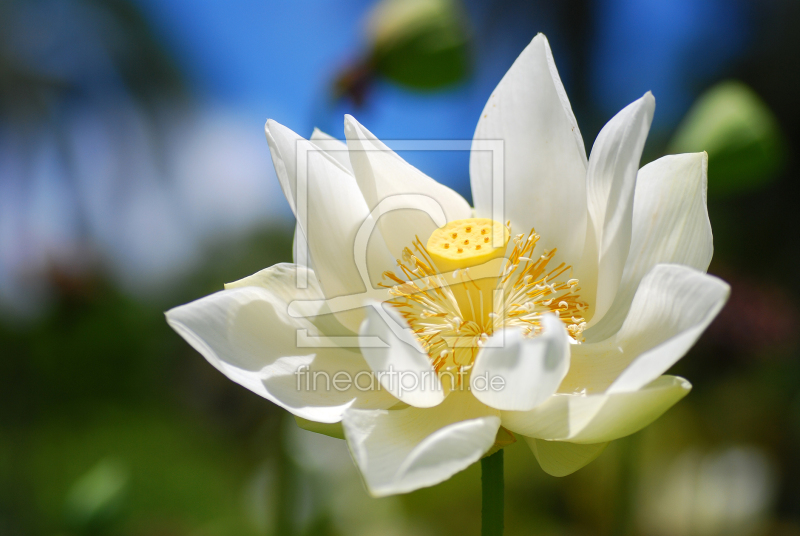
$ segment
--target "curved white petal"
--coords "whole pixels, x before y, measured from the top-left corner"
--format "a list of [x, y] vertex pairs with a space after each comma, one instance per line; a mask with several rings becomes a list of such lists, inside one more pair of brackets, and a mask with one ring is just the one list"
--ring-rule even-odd
[[296, 207], [297, 145], [303, 138], [284, 126], [270, 119], [265, 123], [265, 134], [269, 146], [273, 164], [283, 192], [291, 208], [292, 212], [296, 214]]
[[[320, 335], [330, 342], [335, 343], [338, 337], [347, 337], [351, 341], [356, 334], [341, 324], [323, 300], [324, 296], [318, 280], [313, 270], [299, 265], [286, 263], [279, 263], [235, 282], [225, 284], [226, 290], [251, 286], [265, 288], [278, 298], [283, 303], [289, 304], [298, 301], [303, 303], [302, 311], [305, 317], [316, 327]], [[306, 283], [306, 288], [299, 288], [298, 277]]]
[[[352, 117], [347, 115], [345, 119], [345, 133], [356, 180], [370, 209], [374, 209], [381, 201], [394, 196], [402, 196], [395, 200], [403, 207], [384, 214], [378, 220], [378, 226], [391, 253], [397, 258], [401, 258], [403, 249], [409, 246], [417, 235], [424, 242], [435, 229], [450, 221], [472, 217], [471, 207], [458, 193], [432, 179], [401, 158]], [[433, 213], [426, 214], [418, 196], [429, 197]], [[444, 211], [445, 221], [434, 222], [435, 214]], [[412, 194], [404, 199], [405, 194]]]
[[[383, 388], [406, 404], [421, 408], [426, 408], [438, 405], [445, 399], [443, 387], [431, 363], [428, 355], [420, 346], [405, 320], [392, 310], [386, 311], [386, 317], [381, 317], [377, 310], [379, 303], [369, 308], [360, 331], [362, 338], [362, 353]], [[393, 330], [403, 333], [403, 339]], [[375, 339], [384, 342], [380, 347]]]
[[311, 269], [314, 269], [313, 261], [308, 253], [308, 247], [302, 230], [298, 224], [296, 224], [293, 238], [292, 251], [292, 259], [293, 263], [305, 266]]
[[330, 135], [316, 128], [315, 128], [309, 140], [326, 152], [340, 164], [353, 174], [352, 164], [351, 165], [347, 146], [345, 142], [337, 139]]
[[536, 338], [524, 338], [520, 329], [507, 329], [494, 334], [478, 354], [470, 378], [472, 392], [477, 399], [489, 406], [497, 409], [526, 411], [532, 409], [546, 400], [557, 391], [569, 368], [570, 345], [568, 335], [563, 323], [552, 314], [548, 314], [543, 317], [544, 332]]
[[572, 347], [571, 368], [561, 387], [562, 392], [585, 389], [590, 392], [608, 391], [613, 392], [636, 390], [654, 380], [667, 370], [687, 352], [722, 308], [729, 295], [729, 286], [720, 279], [681, 265], [657, 265], [641, 282], [625, 322], [615, 335], [600, 343], [586, 343]]
[[609, 442], [590, 444], [581, 444], [557, 441], [549, 441], [535, 438], [525, 437], [525, 439], [543, 470], [551, 476], [562, 477], [573, 473], [582, 468], [595, 459], [604, 451]]
[[[288, 263], [279, 263], [246, 277], [224, 285], [225, 290], [249, 287], [259, 287], [269, 290], [280, 302], [289, 303], [294, 300], [316, 300], [324, 295], [312, 269]], [[298, 278], [308, 280], [307, 288], [298, 288]]]
[[541, 235], [540, 246], [549, 250], [556, 248], [567, 263], [575, 266], [581, 258], [586, 231], [586, 157], [582, 138], [555, 66], [547, 39], [539, 33], [512, 65], [489, 99], [481, 115], [475, 132], [470, 159], [470, 170], [473, 198], [477, 217], [493, 217], [493, 159], [500, 157], [484, 148], [483, 140], [501, 140], [503, 148], [503, 179], [504, 221], [510, 219], [515, 233], [528, 233], [532, 227]]
[[[361, 390], [353, 382], [344, 390], [325, 380], [342, 371], [352, 378], [359, 376], [364, 386], [373, 375], [360, 354], [339, 348], [310, 348], [298, 343], [303, 333], [313, 336], [319, 335], [317, 328], [307, 319], [287, 316], [287, 298], [291, 297], [294, 283], [289, 271], [279, 274], [252, 276], [251, 283], [269, 280], [269, 288], [248, 285], [225, 290], [166, 312], [168, 323], [215, 367], [232, 380], [301, 417], [320, 422], [337, 422], [347, 407], [386, 408], [397, 401], [383, 390]], [[306, 382], [307, 375], [297, 372], [304, 366], [311, 373], [319, 372], [316, 385]]]
[[631, 303], [642, 278], [658, 263], [682, 264], [705, 272], [713, 255], [713, 243], [711, 227], [706, 206], [707, 174], [708, 157], [706, 152], [665, 156], [643, 167], [638, 174], [634, 198], [632, 236], [628, 256], [618, 291], [612, 306], [600, 322], [585, 332], [587, 341], [599, 341], [608, 338], [618, 330], [627, 316]]
[[[383, 271], [394, 268], [394, 262], [376, 233], [365, 251], [356, 251], [356, 233], [370, 219], [369, 211], [354, 178], [347, 169], [326, 153], [282, 125], [270, 120], [267, 124], [267, 135], [275, 164], [282, 183], [285, 192], [295, 210], [305, 212], [298, 215], [298, 222], [308, 245], [316, 273], [326, 298], [352, 296], [345, 310], [336, 312], [339, 320], [351, 330], [357, 332], [363, 317], [363, 310], [356, 308], [368, 299], [367, 290], [380, 281]], [[305, 181], [298, 189], [297, 178], [298, 148], [301, 161], [306, 166]], [[359, 271], [356, 257], [365, 257], [368, 270], [368, 281], [364, 281]], [[295, 199], [298, 191], [305, 194], [303, 199]]]
[[601, 131], [592, 149], [587, 172], [587, 206], [589, 215], [585, 255], [578, 269], [582, 289], [594, 309], [591, 323], [595, 323], [604, 315], [611, 305], [617, 292], [631, 241], [634, 188], [642, 152], [652, 120], [655, 107], [655, 100], [649, 91], [641, 98], [626, 107], [607, 123]]
[[513, 432], [529, 437], [586, 444], [607, 442], [634, 433], [650, 424], [690, 391], [691, 385], [684, 379], [672, 376], [662, 376], [639, 391], [587, 395], [573, 394], [556, 394], [543, 404], [527, 412], [501, 411], [502, 425]]
[[478, 460], [494, 443], [501, 422], [497, 412], [481, 404], [468, 391], [453, 391], [440, 406], [424, 409], [411, 407], [399, 410], [347, 410], [343, 420], [344, 432], [352, 455], [359, 468], [370, 493], [376, 497], [408, 492], [440, 483]]
[[[316, 128], [315, 128], [310, 139], [318, 147], [328, 153], [328, 155], [345, 168], [352, 174], [352, 168], [350, 163], [346, 144]], [[295, 230], [292, 249], [293, 253], [293, 262], [298, 263], [301, 256], [305, 262], [301, 263], [313, 269], [313, 261], [307, 253], [308, 249], [303, 233], [298, 224]], [[291, 209], [294, 211], [294, 204]], [[301, 254], [301, 247], [303, 250]]]

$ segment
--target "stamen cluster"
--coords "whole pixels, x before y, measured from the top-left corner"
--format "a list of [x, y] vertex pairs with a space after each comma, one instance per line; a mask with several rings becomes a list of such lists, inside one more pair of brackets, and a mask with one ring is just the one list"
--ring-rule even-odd
[[[534, 257], [533, 253], [540, 236], [532, 230], [527, 236], [520, 234], [514, 237], [512, 250], [491, 282], [493, 303], [487, 304], [477, 282], [470, 275], [470, 268], [457, 269], [449, 273], [441, 273], [418, 236], [412, 244], [413, 250], [405, 248], [398, 265], [403, 277], [387, 271], [383, 275], [395, 284], [384, 284], [393, 298], [388, 301], [406, 320], [432, 361], [433, 367], [440, 375], [445, 372], [460, 379], [472, 368], [477, 353], [493, 333], [505, 328], [521, 327], [524, 336], [535, 337], [542, 332], [541, 319], [544, 313], [553, 313], [564, 322], [570, 336], [579, 344], [586, 325], [583, 313], [589, 306], [579, 298], [579, 280], [572, 278], [564, 280], [573, 268], [563, 262], [551, 270], [548, 266], [556, 253], [556, 248]], [[466, 297], [469, 309], [465, 310], [464, 300], [459, 304], [456, 293]]]

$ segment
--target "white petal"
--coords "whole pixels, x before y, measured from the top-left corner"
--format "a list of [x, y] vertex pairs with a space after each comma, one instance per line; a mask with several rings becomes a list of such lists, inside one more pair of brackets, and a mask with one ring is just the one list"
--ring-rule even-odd
[[502, 140], [504, 159], [503, 163], [504, 221], [510, 219], [515, 233], [528, 233], [532, 227], [541, 235], [540, 247], [548, 250], [558, 248], [561, 258], [574, 267], [581, 258], [586, 230], [585, 148], [575, 119], [553, 61], [549, 45], [545, 37], [539, 33], [513, 64], [489, 99], [481, 115], [475, 132], [470, 159], [470, 171], [474, 204], [477, 217], [492, 217], [493, 185], [493, 154], [480, 149], [482, 140]]
[[[350, 163], [346, 144], [342, 141], [338, 140], [316, 128], [315, 128], [310, 139], [316, 146], [325, 151], [335, 160], [344, 167], [352, 174], [352, 168]], [[302, 251], [307, 253], [307, 247], [304, 236], [298, 226], [296, 227], [293, 242], [293, 261], [297, 263], [301, 255], [300, 248], [306, 248]], [[309, 255], [305, 255], [303, 264], [313, 268], [313, 262]]]
[[270, 119], [265, 123], [265, 133], [276, 172], [283, 192], [291, 208], [292, 212], [296, 214], [297, 143], [303, 138], [284, 126]]
[[571, 474], [585, 466], [599, 456], [607, 448], [608, 442], [592, 444], [583, 444], [555, 441], [550, 441], [526, 437], [525, 439], [543, 470], [551, 476], [562, 477]]
[[[380, 382], [383, 388], [402, 401], [412, 406], [423, 408], [435, 406], [441, 403], [445, 397], [442, 385], [431, 363], [428, 355], [420, 346], [405, 320], [392, 310], [386, 311], [383, 319], [377, 309], [382, 305], [377, 304], [369, 308], [360, 331], [363, 340], [377, 338], [386, 344], [382, 347], [362, 343], [362, 354]], [[402, 332], [400, 336], [394, 329]]]
[[527, 411], [542, 403], [557, 391], [569, 368], [570, 345], [564, 324], [551, 313], [543, 317], [544, 332], [536, 338], [524, 338], [520, 329], [506, 329], [493, 335], [477, 356], [471, 376], [471, 390], [476, 398], [489, 406], [497, 409]]
[[[269, 290], [276, 298], [285, 303], [289, 303], [294, 300], [316, 300], [323, 296], [322, 291], [313, 271], [309, 268], [287, 263], [279, 263], [256, 273], [236, 281], [224, 285], [226, 290], [249, 287], [259, 287]], [[308, 285], [305, 289], [298, 288], [297, 281], [299, 277], [308, 281]]]
[[[377, 408], [389, 407], [397, 401], [383, 390], [360, 390], [352, 383], [347, 389], [339, 390], [317, 377], [318, 390], [308, 388], [303, 375], [296, 374], [301, 366], [307, 367], [311, 373], [320, 372], [331, 379], [335, 373], [342, 371], [354, 378], [362, 372], [362, 386], [371, 375], [367, 364], [358, 353], [338, 348], [309, 348], [298, 345], [298, 329], [314, 336], [319, 333], [314, 324], [303, 318], [291, 318], [286, 312], [293, 282], [289, 277], [273, 274], [270, 290], [257, 286], [245, 286], [219, 292], [166, 312], [168, 323], [214, 366], [232, 380], [301, 417], [320, 422], [335, 422], [341, 419], [343, 411], [350, 406]], [[254, 276], [252, 280], [264, 279]]]
[[649, 91], [641, 98], [626, 107], [607, 123], [598, 136], [591, 153], [587, 173], [587, 206], [589, 215], [585, 257], [581, 262], [578, 274], [583, 292], [594, 308], [592, 322], [599, 320], [609, 308], [617, 292], [631, 241], [634, 188], [642, 152], [650, 127], [655, 107], [655, 100]]
[[302, 230], [298, 224], [296, 224], [293, 238], [292, 253], [292, 259], [293, 263], [305, 266], [313, 270], [314, 268], [313, 261], [308, 253], [308, 247]]
[[[367, 289], [371, 290], [381, 278], [383, 271], [394, 268], [394, 262], [377, 234], [373, 234], [365, 251], [356, 251], [356, 236], [362, 225], [369, 224], [369, 210], [351, 173], [324, 151], [313, 150], [313, 145], [306, 155], [307, 172], [305, 189], [307, 199], [290, 201], [299, 210], [306, 206], [305, 215], [298, 213], [298, 221], [306, 239], [318, 279], [326, 298], [344, 296], [351, 297], [337, 314], [337, 318], [349, 329], [357, 332], [363, 317], [363, 310], [356, 308], [368, 299]], [[277, 171], [284, 168], [288, 184], [284, 189], [288, 197], [297, 191], [296, 174], [297, 146], [307, 142], [285, 127], [269, 120], [267, 132]], [[359, 261], [366, 269], [363, 275], [358, 268]]]
[[352, 173], [353, 172], [349, 157], [348, 149], [346, 143], [333, 137], [319, 129], [315, 128], [310, 139], [316, 145], [326, 152], [340, 164]]
[[543, 404], [528, 412], [501, 412], [502, 425], [513, 432], [529, 437], [586, 444], [607, 442], [634, 433], [650, 424], [690, 391], [691, 385], [684, 379], [672, 376], [662, 376], [639, 391], [604, 394], [581, 395], [577, 394], [556, 394]]
[[713, 255], [712, 233], [706, 206], [707, 170], [708, 158], [706, 152], [665, 156], [643, 167], [639, 172], [634, 196], [632, 237], [628, 256], [619, 288], [612, 306], [600, 322], [585, 333], [587, 341], [599, 341], [608, 338], [620, 328], [628, 313], [631, 302], [641, 280], [658, 263], [682, 264], [705, 272]]
[[[340, 339], [351, 344], [355, 337], [355, 333], [342, 325], [328, 307], [316, 276], [313, 270], [299, 265], [284, 263], [279, 263], [235, 282], [225, 284], [225, 290], [254, 286], [266, 289], [283, 303], [296, 305], [301, 303], [303, 316], [317, 328], [318, 335], [310, 332], [309, 336], [324, 336], [329, 343], [336, 344]], [[298, 277], [307, 283], [307, 288], [299, 288]], [[290, 316], [298, 316], [291, 313], [290, 307]]]
[[494, 443], [500, 422], [497, 412], [481, 404], [467, 391], [453, 391], [442, 404], [433, 408], [423, 409], [411, 407], [399, 410], [347, 410], [343, 420], [343, 426], [350, 451], [362, 474], [368, 489], [374, 497], [408, 492], [440, 483], [478, 460]]
[[[351, 160], [358, 185], [370, 209], [375, 209], [378, 204], [390, 197], [399, 196], [395, 200], [400, 208], [384, 214], [378, 220], [378, 226], [390, 251], [396, 258], [400, 258], [404, 247], [408, 247], [417, 235], [424, 243], [433, 231], [447, 222], [472, 217], [472, 211], [469, 205], [459, 194], [429, 177], [408, 163], [391, 150], [351, 116], [347, 115], [345, 119], [345, 132]], [[445, 221], [435, 221], [443, 211]]]
[[628, 315], [622, 327], [615, 335], [604, 341], [573, 346], [570, 371], [561, 386], [561, 392], [586, 389], [590, 392], [599, 392], [607, 389], [611, 392], [636, 390], [660, 376], [684, 355], [722, 308], [729, 294], [729, 286], [719, 279], [682, 265], [657, 265], [641, 282]]

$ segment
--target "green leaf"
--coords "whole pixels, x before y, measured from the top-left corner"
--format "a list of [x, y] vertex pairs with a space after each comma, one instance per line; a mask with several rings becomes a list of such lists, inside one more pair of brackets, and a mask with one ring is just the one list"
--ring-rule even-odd
[[726, 81], [713, 86], [700, 97], [687, 114], [670, 143], [669, 152], [675, 153], [707, 151], [709, 158], [709, 191], [713, 194], [744, 192], [756, 189], [769, 183], [782, 170], [785, 159], [785, 143], [775, 116], [765, 103], [749, 86], [737, 81]]

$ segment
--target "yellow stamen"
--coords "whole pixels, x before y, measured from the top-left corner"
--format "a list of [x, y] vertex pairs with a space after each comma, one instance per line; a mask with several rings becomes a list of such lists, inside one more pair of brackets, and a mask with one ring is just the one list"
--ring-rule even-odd
[[418, 237], [413, 243], [413, 250], [406, 248], [398, 265], [402, 274], [387, 272], [383, 275], [392, 283], [385, 285], [392, 297], [389, 301], [407, 321], [420, 343], [426, 350], [447, 391], [463, 384], [480, 349], [496, 331], [507, 328], [522, 328], [524, 336], [535, 337], [541, 333], [541, 316], [546, 313], [553, 313], [564, 322], [571, 337], [580, 343], [586, 323], [581, 313], [589, 306], [579, 298], [579, 281], [571, 277], [571, 266], [562, 263], [554, 268], [547, 266], [556, 254], [556, 248], [533, 255], [539, 236], [532, 229], [528, 235], [518, 234], [513, 240], [513, 246], [506, 257], [506, 247], [510, 238], [510, 224], [503, 225], [488, 219], [471, 218], [452, 222], [433, 232], [425, 247]]
[[502, 260], [511, 234], [506, 226], [487, 218], [470, 218], [453, 221], [434, 231], [428, 240], [426, 249], [441, 274], [451, 274], [446, 278], [451, 284], [451, 289], [466, 319], [475, 320], [486, 315], [491, 309], [497, 277], [503, 266]]

